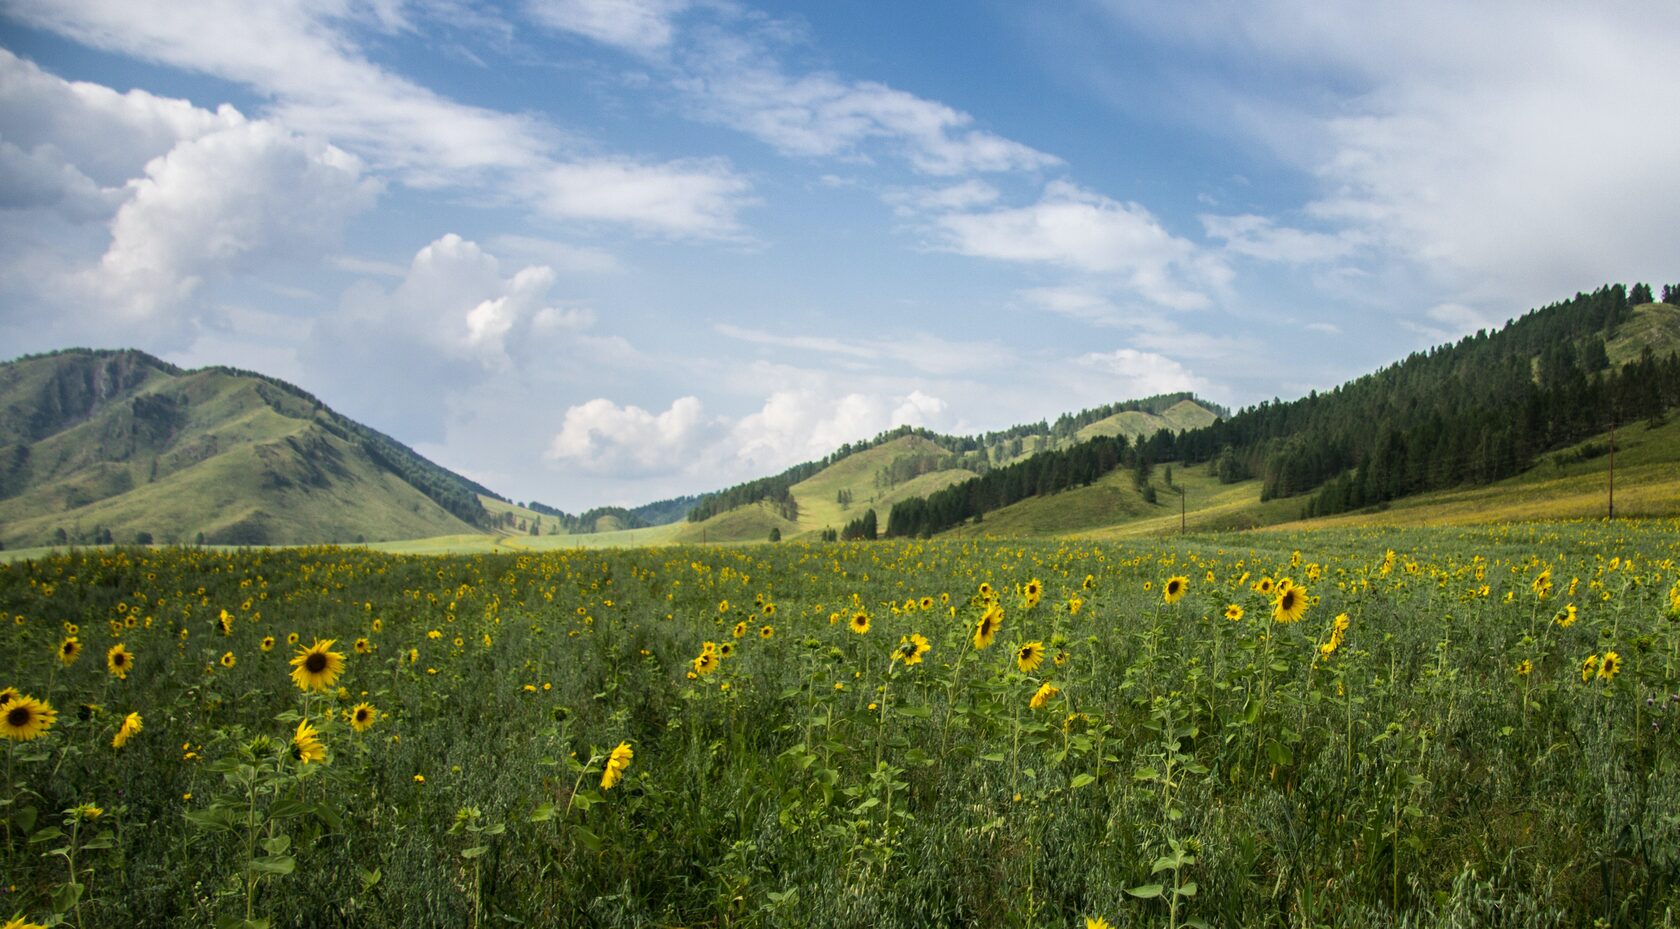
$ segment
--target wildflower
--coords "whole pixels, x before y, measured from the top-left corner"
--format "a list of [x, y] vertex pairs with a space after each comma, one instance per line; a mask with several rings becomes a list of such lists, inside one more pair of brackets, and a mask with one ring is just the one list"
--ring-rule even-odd
[[220, 611], [218, 619], [218, 626], [221, 633], [225, 636], [231, 635], [233, 627], [234, 617], [225, 608]]
[[602, 790], [610, 789], [620, 781], [624, 772], [630, 764], [633, 756], [633, 752], [628, 742], [621, 742], [610, 754], [606, 762], [601, 781]]
[[932, 608], [934, 604], [934, 599], [930, 596], [923, 596], [918, 602], [919, 608], [924, 611]]
[[1085, 929], [1113, 929], [1112, 925], [1105, 919], [1100, 917], [1085, 917]]
[[1041, 583], [1036, 577], [1027, 583], [1023, 589], [1023, 603], [1028, 610], [1037, 606], [1041, 599], [1043, 590]]
[[324, 691], [335, 683], [344, 668], [344, 655], [329, 650], [336, 640], [317, 640], [309, 647], [301, 650], [289, 661], [293, 668], [289, 675], [299, 689], [305, 691]]
[[1082, 590], [1089, 591], [1094, 589], [1096, 585], [1096, 580], [1093, 574], [1087, 574], [1082, 583]]
[[128, 673], [132, 666], [133, 656], [122, 643], [117, 643], [107, 652], [107, 664], [108, 672], [120, 680], [125, 680]]
[[719, 658], [728, 658], [733, 654], [734, 648], [734, 644], [730, 642], [725, 642], [718, 647], [716, 653]]
[[358, 637], [353, 644], [354, 651], [359, 654], [368, 654], [371, 650], [371, 642], [365, 637]]
[[1224, 618], [1234, 622], [1239, 621], [1244, 617], [1244, 609], [1239, 604], [1228, 604], [1223, 611]]
[[899, 644], [894, 650], [891, 660], [900, 661], [905, 665], [910, 666], [920, 663], [926, 653], [931, 647], [927, 639], [919, 633], [914, 633], [902, 637]]
[[744, 621], [739, 621], [734, 627], [732, 631], [733, 637], [737, 639], [744, 637], [748, 630], [748, 624]]
[[1533, 667], [1531, 659], [1524, 659], [1517, 664], [1515, 669], [1517, 676], [1524, 677], [1531, 675]]
[[37, 738], [53, 726], [57, 713], [48, 703], [23, 694], [17, 694], [0, 704], [0, 735], [12, 740], [27, 741]]
[[67, 667], [74, 663], [80, 655], [82, 647], [78, 640], [75, 636], [70, 636], [62, 641], [58, 649], [58, 659]]
[[1061, 692], [1059, 688], [1049, 682], [1045, 682], [1036, 691], [1030, 701], [1030, 708], [1034, 710], [1042, 709]]
[[702, 676], [708, 675], [717, 669], [720, 660], [714, 651], [703, 651], [692, 661], [692, 668], [695, 673]]
[[1023, 672], [1030, 672], [1038, 668], [1043, 661], [1045, 650], [1042, 641], [1032, 641], [1021, 646], [1017, 651], [1016, 658], [1018, 668]]
[[772, 638], [774, 635], [774, 627], [768, 624], [761, 627], [759, 631], [759, 637], [766, 640]]
[[417, 774], [412, 777], [414, 782], [421, 785], [425, 784], [426, 780], [423, 774]]
[[1084, 601], [1080, 598], [1076, 596], [1069, 599], [1068, 604], [1069, 612], [1071, 616], [1077, 616], [1084, 605]]
[[274, 637], [272, 635], [263, 637], [260, 643], [260, 650], [263, 652], [270, 652], [275, 646], [276, 642]]
[[292, 741], [294, 757], [302, 764], [307, 764], [324, 761], [326, 756], [324, 745], [319, 741], [318, 732], [307, 720], [300, 720]]
[[1578, 618], [1577, 607], [1573, 604], [1568, 604], [1565, 608], [1558, 613], [1553, 621], [1561, 628], [1567, 628], [1576, 622]]
[[852, 632], [860, 635], [868, 632], [870, 627], [871, 619], [868, 613], [864, 611], [859, 611], [854, 613], [848, 623], [848, 627]]
[[1290, 623], [1298, 621], [1302, 618], [1308, 605], [1306, 588], [1294, 585], [1284, 586], [1280, 585], [1278, 595], [1273, 605], [1273, 619], [1281, 623]]
[[1621, 664], [1621, 656], [1616, 651], [1605, 651], [1597, 671], [1598, 678], [1607, 681], [1612, 680], [1620, 670]]
[[134, 735], [140, 732], [142, 728], [142, 716], [137, 712], [130, 712], [125, 718], [118, 731], [115, 735], [111, 744], [112, 749], [119, 749]]
[[358, 733], [367, 731], [378, 718], [378, 712], [370, 703], [362, 702], [357, 705], [350, 711], [349, 722], [352, 728]]
[[976, 625], [972, 639], [973, 646], [977, 649], [984, 649], [991, 645], [1003, 620], [1003, 610], [994, 604], [987, 608]]
[[1582, 661], [1581, 668], [1581, 678], [1583, 683], [1590, 681], [1599, 670], [1600, 657], [1596, 654], [1592, 654]]
[[1171, 604], [1176, 602], [1184, 596], [1188, 588], [1188, 578], [1184, 576], [1173, 576], [1168, 579], [1163, 587], [1163, 598], [1166, 603]]
[[237, 659], [235, 655], [232, 651], [226, 651], [220, 659], [220, 664], [225, 668], [233, 668], [236, 664]]

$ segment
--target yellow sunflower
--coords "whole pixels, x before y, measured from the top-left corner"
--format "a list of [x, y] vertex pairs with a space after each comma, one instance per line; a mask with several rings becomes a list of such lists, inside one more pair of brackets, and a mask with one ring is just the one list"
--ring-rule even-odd
[[301, 650], [289, 662], [293, 668], [289, 676], [302, 691], [324, 691], [333, 686], [344, 669], [344, 655], [330, 650], [336, 640], [317, 640], [309, 647]]
[[901, 661], [904, 665], [909, 666], [920, 663], [926, 653], [931, 647], [927, 639], [919, 633], [913, 633], [902, 637], [892, 656], [892, 660]]
[[630, 764], [633, 757], [633, 751], [628, 742], [622, 742], [613, 749], [606, 762], [601, 781], [601, 788], [604, 790], [613, 788], [621, 779], [623, 774]]
[[236, 664], [237, 660], [235, 654], [231, 651], [226, 651], [220, 659], [220, 664], [225, 668], [233, 668]]
[[1100, 917], [1085, 917], [1085, 929], [1113, 929], [1112, 925], [1104, 918]]
[[1039, 641], [1033, 641], [1020, 646], [1017, 652], [1016, 657], [1018, 668], [1023, 672], [1030, 672], [1038, 668], [1042, 663], [1045, 652], [1043, 643]]
[[48, 703], [23, 694], [17, 694], [0, 705], [0, 735], [12, 740], [27, 741], [37, 738], [53, 726], [57, 713]]
[[1242, 620], [1244, 614], [1244, 610], [1240, 605], [1234, 604], [1229, 604], [1224, 610], [1223, 614], [1225, 618], [1233, 622]]
[[359, 637], [354, 641], [353, 646], [354, 651], [358, 654], [368, 654], [371, 650], [371, 644], [368, 638], [364, 637]]
[[869, 615], [866, 611], [859, 611], [854, 613], [848, 623], [848, 627], [852, 632], [860, 635], [868, 632], [871, 624], [871, 619]]
[[260, 650], [266, 653], [272, 651], [276, 644], [274, 637], [270, 635], [263, 638], [260, 644]]
[[76, 636], [70, 636], [62, 641], [57, 651], [58, 659], [67, 667], [72, 664], [79, 658], [82, 648]]
[[1308, 603], [1306, 588], [1294, 585], [1280, 587], [1280, 591], [1273, 605], [1273, 617], [1276, 622], [1283, 623], [1297, 622], [1304, 616]]
[[985, 611], [975, 627], [972, 639], [973, 645], [976, 649], [983, 649], [989, 647], [992, 643], [1004, 617], [1003, 610], [994, 604]]
[[703, 651], [692, 661], [692, 668], [698, 675], [705, 676], [715, 671], [719, 664], [719, 659], [715, 651]]
[[1600, 657], [1596, 654], [1592, 654], [1582, 661], [1580, 670], [1582, 682], [1585, 683], [1591, 680], [1599, 670]]
[[1182, 598], [1187, 591], [1189, 582], [1187, 576], [1173, 576], [1168, 579], [1163, 587], [1163, 598], [1166, 603], [1171, 604]]
[[320, 742], [318, 731], [306, 720], [300, 720], [292, 741], [294, 757], [302, 764], [324, 762], [326, 755], [324, 745]]
[[1037, 606], [1042, 597], [1043, 589], [1041, 582], [1035, 578], [1028, 582], [1023, 589], [1023, 601], [1026, 608], [1030, 609]]
[[132, 712], [127, 715], [113, 739], [111, 745], [112, 749], [119, 749], [134, 735], [142, 731], [142, 716], [137, 712]]
[[763, 625], [759, 631], [759, 637], [762, 639], [771, 639], [774, 635], [774, 627], [770, 625]]
[[120, 680], [125, 680], [133, 662], [133, 655], [128, 651], [123, 643], [118, 643], [107, 652], [107, 664], [108, 672]]
[[1043, 709], [1054, 698], [1060, 694], [1060, 689], [1049, 682], [1044, 682], [1036, 691], [1030, 701], [1030, 708], [1034, 710]]
[[1621, 656], [1616, 651], [1607, 651], [1603, 656], [1597, 671], [1597, 677], [1602, 680], [1608, 681], [1613, 679], [1619, 671], [1622, 663]]
[[374, 723], [378, 719], [379, 713], [372, 705], [365, 701], [356, 705], [349, 713], [349, 722], [352, 728], [358, 733], [367, 731]]

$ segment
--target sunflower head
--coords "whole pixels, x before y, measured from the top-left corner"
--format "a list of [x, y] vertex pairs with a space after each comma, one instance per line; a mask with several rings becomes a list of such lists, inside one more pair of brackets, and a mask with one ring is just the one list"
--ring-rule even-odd
[[220, 659], [220, 664], [225, 668], [233, 668], [236, 664], [237, 660], [235, 654], [231, 651], [226, 651]]
[[1183, 597], [1188, 588], [1188, 578], [1184, 576], [1173, 576], [1168, 579], [1163, 586], [1163, 597], [1165, 602], [1169, 604], [1174, 603]]
[[744, 620], [736, 623], [732, 631], [733, 637], [738, 639], [744, 637], [748, 630], [748, 625]]
[[1039, 641], [1033, 641], [1020, 646], [1017, 651], [1016, 658], [1018, 668], [1023, 672], [1030, 672], [1038, 668], [1043, 660], [1045, 652], [1043, 643]]
[[349, 722], [352, 728], [358, 733], [367, 731], [378, 718], [378, 711], [370, 704], [365, 701], [355, 706], [349, 713]]
[[1308, 603], [1307, 589], [1296, 585], [1280, 585], [1278, 594], [1273, 606], [1273, 619], [1281, 623], [1291, 623], [1299, 621], [1305, 613]]
[[606, 761], [601, 782], [602, 790], [610, 789], [618, 783], [629, 766], [633, 757], [633, 751], [628, 742], [622, 742], [613, 749]]
[[336, 640], [317, 640], [310, 646], [299, 651], [289, 662], [293, 668], [289, 676], [302, 691], [324, 691], [335, 684], [344, 667], [344, 655], [330, 650]]
[[984, 649], [991, 645], [1003, 620], [1003, 610], [994, 604], [987, 609], [976, 624], [972, 638], [973, 646], [977, 649]]
[[770, 625], [763, 625], [759, 631], [759, 637], [762, 639], [769, 639], [773, 637], [775, 633], [774, 627]]
[[17, 741], [28, 741], [39, 737], [52, 727], [56, 720], [57, 713], [47, 702], [14, 691], [14, 696], [0, 704], [0, 736]]
[[111, 648], [107, 654], [107, 667], [110, 674], [124, 681], [133, 664], [133, 656], [121, 642]]
[[304, 765], [325, 761], [326, 755], [324, 745], [320, 742], [318, 731], [306, 720], [300, 720], [292, 741], [292, 753], [294, 758]]
[[854, 613], [848, 623], [848, 628], [854, 633], [861, 635], [868, 632], [871, 624], [871, 619], [868, 613], [860, 610]]
[[57, 654], [58, 658], [63, 665], [68, 666], [74, 663], [80, 655], [82, 647], [77, 638], [73, 635], [63, 640], [58, 648]]
[[1034, 710], [1042, 709], [1061, 692], [1059, 688], [1048, 682], [1044, 682], [1035, 692], [1030, 701], [1030, 708]]

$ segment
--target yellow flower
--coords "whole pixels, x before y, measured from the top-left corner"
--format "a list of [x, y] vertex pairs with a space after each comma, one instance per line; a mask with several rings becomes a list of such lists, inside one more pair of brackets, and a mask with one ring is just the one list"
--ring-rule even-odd
[[220, 660], [221, 665], [226, 668], [233, 668], [236, 664], [237, 659], [232, 650], [224, 653]]
[[738, 639], [744, 637], [748, 630], [748, 625], [745, 621], [741, 621], [734, 625], [732, 632], [733, 637]]
[[293, 668], [289, 675], [297, 687], [304, 691], [324, 691], [335, 684], [344, 667], [344, 655], [330, 650], [336, 640], [317, 640], [308, 648], [300, 650], [289, 662]]
[[76, 636], [70, 636], [62, 641], [58, 649], [57, 655], [61, 663], [67, 667], [74, 663], [78, 659], [82, 648]]
[[1038, 668], [1043, 660], [1045, 651], [1042, 641], [1032, 641], [1023, 645], [1018, 649], [1016, 657], [1018, 668], [1023, 672], [1030, 672]]
[[1518, 663], [1515, 669], [1517, 675], [1525, 677], [1531, 674], [1533, 666], [1531, 659], [1524, 659]]
[[1276, 622], [1285, 623], [1297, 622], [1304, 616], [1308, 603], [1306, 588], [1294, 585], [1280, 586], [1278, 595], [1273, 604], [1273, 617]]
[[1184, 576], [1173, 576], [1168, 579], [1163, 587], [1163, 598], [1166, 603], [1171, 604], [1183, 597], [1188, 588], [1188, 578]]
[[1244, 614], [1244, 610], [1240, 605], [1234, 604], [1229, 604], [1224, 610], [1223, 614], [1225, 618], [1233, 622], [1242, 620]]
[[1069, 599], [1068, 604], [1069, 613], [1073, 616], [1077, 616], [1085, 602], [1080, 598], [1076, 596]]
[[1045, 682], [1036, 691], [1030, 701], [1030, 708], [1034, 710], [1043, 709], [1054, 698], [1060, 693], [1060, 689], [1049, 682]]
[[110, 674], [121, 680], [125, 680], [128, 673], [132, 666], [133, 656], [126, 648], [123, 643], [118, 643], [107, 652], [107, 667]]
[[125, 718], [118, 731], [115, 735], [111, 744], [112, 749], [119, 749], [134, 735], [140, 732], [142, 728], [142, 716], [137, 712], [130, 712]]
[[37, 738], [53, 726], [57, 713], [48, 703], [23, 694], [17, 694], [0, 704], [0, 736], [17, 741], [28, 741]]
[[378, 712], [370, 703], [362, 702], [357, 705], [350, 711], [349, 722], [352, 728], [358, 733], [367, 731], [372, 726], [379, 716]]
[[1607, 681], [1612, 680], [1620, 670], [1621, 664], [1621, 656], [1616, 651], [1607, 651], [1602, 658], [1597, 673], [1599, 679]]
[[762, 639], [771, 639], [774, 635], [774, 627], [770, 625], [763, 625], [759, 631], [759, 637]]
[[276, 643], [273, 636], [266, 636], [262, 639], [259, 647], [262, 652], [270, 652], [274, 648]]
[[852, 632], [860, 635], [868, 632], [870, 627], [871, 621], [869, 614], [865, 611], [859, 611], [854, 613], [848, 623], [848, 627]]
[[621, 742], [610, 754], [606, 762], [601, 781], [602, 790], [610, 789], [620, 781], [624, 772], [630, 764], [633, 756], [633, 752], [628, 742]]
[[900, 661], [907, 666], [919, 664], [931, 647], [927, 639], [919, 633], [912, 633], [901, 638], [899, 645], [895, 649], [892, 657], [893, 661]]
[[1003, 620], [1003, 612], [1001, 608], [994, 604], [987, 608], [976, 625], [972, 637], [973, 646], [977, 649], [984, 649], [991, 645]]
[[1085, 917], [1085, 929], [1113, 929], [1112, 925], [1105, 919], [1101, 917]]
[[718, 667], [719, 659], [715, 651], [703, 651], [692, 661], [692, 668], [694, 672], [702, 676], [710, 674]]
[[307, 720], [300, 720], [292, 741], [294, 757], [302, 764], [324, 762], [326, 755], [324, 745], [319, 741], [318, 732]]
[[1568, 604], [1565, 609], [1559, 612], [1553, 621], [1561, 628], [1567, 628], [1577, 621], [1578, 617], [1577, 607], [1573, 604]]
[[1024, 606], [1028, 609], [1034, 608], [1040, 602], [1043, 592], [1042, 583], [1035, 577], [1026, 584], [1023, 590], [1023, 598]]
[[1590, 681], [1598, 671], [1600, 658], [1597, 654], [1592, 654], [1582, 661], [1581, 668], [1581, 678], [1583, 683]]

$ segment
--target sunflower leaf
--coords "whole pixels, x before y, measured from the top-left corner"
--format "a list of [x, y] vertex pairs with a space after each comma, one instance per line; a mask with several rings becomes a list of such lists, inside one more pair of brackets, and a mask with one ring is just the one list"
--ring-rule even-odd
[[1164, 884], [1154, 883], [1126, 889], [1126, 893], [1139, 898], [1156, 898], [1160, 897], [1164, 889]]
[[1070, 783], [1070, 788], [1077, 789], [1088, 785], [1096, 781], [1096, 777], [1089, 773], [1080, 773], [1073, 778]]
[[534, 823], [551, 821], [554, 817], [555, 813], [555, 806], [553, 802], [544, 802], [537, 807], [529, 816], [529, 821]]
[[481, 856], [489, 850], [489, 846], [484, 845], [463, 849], [460, 854], [464, 859], [473, 859]]
[[288, 855], [272, 855], [251, 860], [249, 864], [249, 870], [260, 873], [278, 875], [286, 875], [292, 873], [295, 868], [295, 859]]

